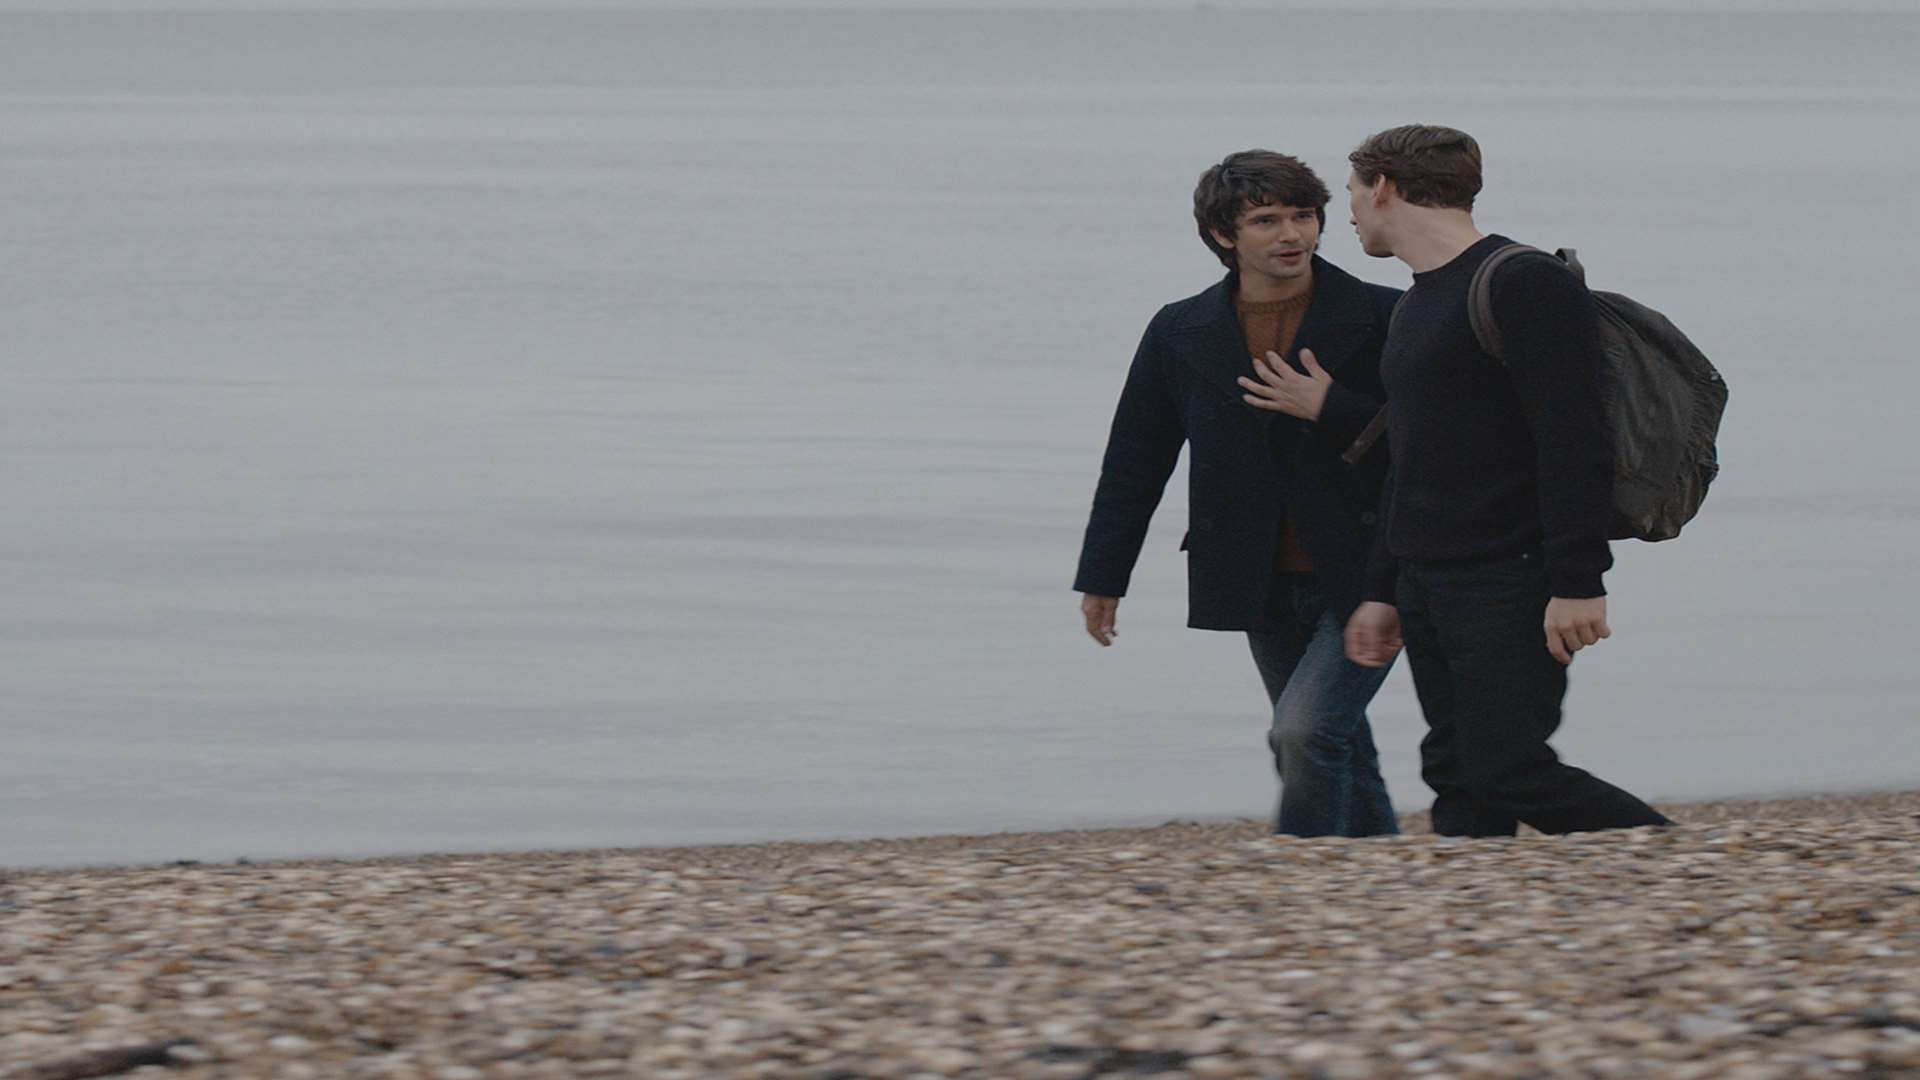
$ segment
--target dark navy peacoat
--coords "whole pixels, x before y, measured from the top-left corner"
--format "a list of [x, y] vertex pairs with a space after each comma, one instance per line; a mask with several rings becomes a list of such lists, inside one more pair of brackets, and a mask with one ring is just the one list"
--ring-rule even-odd
[[1233, 272], [1209, 290], [1162, 308], [1144, 333], [1116, 409], [1076, 576], [1075, 591], [1123, 597], [1155, 509], [1184, 443], [1189, 447], [1189, 529], [1181, 548], [1188, 553], [1189, 627], [1225, 630], [1270, 630], [1283, 615], [1273, 586], [1275, 553], [1284, 519], [1291, 517], [1331, 608], [1343, 620], [1359, 602], [1389, 450], [1379, 442], [1354, 466], [1341, 458], [1384, 401], [1378, 362], [1398, 290], [1366, 283], [1314, 256], [1314, 295], [1287, 359], [1298, 369], [1298, 350], [1309, 349], [1334, 380], [1317, 423], [1248, 406], [1235, 378], [1252, 374], [1250, 355], [1234, 306], [1238, 280]]

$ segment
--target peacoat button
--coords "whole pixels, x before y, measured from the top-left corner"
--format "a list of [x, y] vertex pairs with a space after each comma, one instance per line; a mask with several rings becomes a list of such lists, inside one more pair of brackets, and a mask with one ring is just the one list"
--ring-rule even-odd
[[1361, 513], [1360, 518], [1361, 523], [1367, 525], [1371, 525], [1375, 523], [1376, 519], [1376, 514], [1371, 511]]

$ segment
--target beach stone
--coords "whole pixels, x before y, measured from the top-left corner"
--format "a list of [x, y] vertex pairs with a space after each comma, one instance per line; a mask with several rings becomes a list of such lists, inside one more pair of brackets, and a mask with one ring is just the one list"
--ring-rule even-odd
[[1639, 1019], [1627, 1019], [1607, 1023], [1600, 1028], [1600, 1033], [1620, 1042], [1632, 1044], [1653, 1043], [1666, 1037], [1666, 1030], [1662, 1027]]
[[1920, 956], [1920, 793], [1874, 796], [1674, 808], [1683, 826], [1640, 841], [1621, 833], [1466, 842], [1412, 832], [1389, 841], [1269, 840], [1256, 822], [1052, 834], [277, 864], [0, 873], [0, 1028], [0, 1075], [10, 1079], [115, 1045], [194, 1038], [183, 1074], [417, 1078], [638, 1076], [699, 1078], [1118, 1077], [1679, 1077], [1860, 1075], [1920, 1068], [1919, 994], [1910, 978]]
[[1742, 1023], [1710, 1017], [1689, 1015], [1676, 1018], [1672, 1023], [1673, 1028], [1680, 1037], [1691, 1042], [1719, 1042], [1739, 1037], [1749, 1032], [1749, 1026]]

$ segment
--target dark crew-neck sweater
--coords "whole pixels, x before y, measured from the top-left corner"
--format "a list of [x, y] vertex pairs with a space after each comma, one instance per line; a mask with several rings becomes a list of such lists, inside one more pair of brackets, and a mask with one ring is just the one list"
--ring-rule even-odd
[[1414, 275], [1382, 353], [1381, 372], [1389, 403], [1388, 435], [1393, 465], [1383, 499], [1383, 525], [1369, 574], [1366, 598], [1391, 602], [1398, 560], [1458, 561], [1500, 558], [1541, 550], [1552, 595], [1579, 599], [1603, 595], [1602, 574], [1612, 565], [1608, 544], [1613, 478], [1611, 444], [1599, 394], [1602, 363], [1594, 302], [1585, 287], [1566, 269], [1539, 255], [1512, 259], [1497, 269], [1491, 282], [1494, 308], [1507, 353], [1504, 365], [1481, 350], [1469, 320], [1467, 300], [1472, 274], [1493, 251], [1512, 241], [1488, 235], [1441, 267]]

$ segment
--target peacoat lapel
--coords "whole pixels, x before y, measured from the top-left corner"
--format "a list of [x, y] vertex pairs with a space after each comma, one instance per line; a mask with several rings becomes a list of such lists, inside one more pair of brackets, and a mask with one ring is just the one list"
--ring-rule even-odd
[[[1178, 355], [1203, 384], [1239, 402], [1245, 393], [1236, 379], [1254, 374], [1250, 355], [1234, 305], [1238, 284], [1237, 274], [1229, 272], [1224, 279], [1198, 297], [1181, 323], [1172, 328], [1171, 343]], [[1301, 349], [1312, 349], [1318, 363], [1337, 379], [1340, 369], [1366, 341], [1375, 319], [1360, 281], [1317, 256], [1313, 256], [1314, 294], [1286, 360], [1297, 369], [1303, 370], [1297, 358]], [[1271, 421], [1275, 414], [1254, 409], [1263, 421]]]
[[1179, 358], [1205, 386], [1238, 401], [1246, 392], [1236, 383], [1239, 376], [1253, 374], [1250, 355], [1234, 306], [1238, 276], [1230, 272], [1223, 280], [1197, 297], [1182, 321], [1170, 329], [1170, 344]]
[[1355, 278], [1317, 256], [1313, 257], [1314, 277], [1314, 295], [1286, 359], [1297, 369], [1305, 371], [1298, 359], [1301, 349], [1310, 349], [1321, 367], [1337, 379], [1341, 369], [1367, 340], [1375, 317], [1362, 284]]

